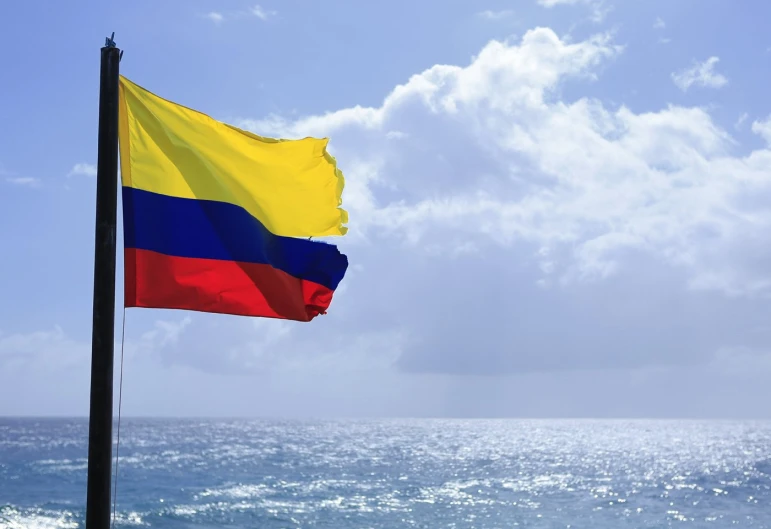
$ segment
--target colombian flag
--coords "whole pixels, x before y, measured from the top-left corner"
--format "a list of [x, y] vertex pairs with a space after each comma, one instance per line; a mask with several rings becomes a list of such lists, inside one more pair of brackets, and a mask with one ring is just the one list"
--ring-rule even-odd
[[120, 81], [119, 136], [123, 196], [125, 257], [125, 307], [167, 308], [306, 321], [325, 313], [348, 266], [347, 258], [334, 245], [313, 241], [308, 238], [346, 234], [347, 212], [340, 208], [344, 178], [326, 149], [327, 139], [277, 140], [257, 136], [161, 98], [122, 77]]

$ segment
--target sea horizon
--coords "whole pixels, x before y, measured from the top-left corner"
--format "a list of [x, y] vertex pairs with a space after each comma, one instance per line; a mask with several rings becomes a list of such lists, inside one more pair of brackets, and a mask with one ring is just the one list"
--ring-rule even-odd
[[[597, 416], [470, 416], [377, 416], [373, 415], [351, 416], [296, 416], [292, 415], [232, 416], [180, 415], [122, 415], [120, 420], [224, 420], [228, 421], [273, 420], [291, 421], [316, 420], [349, 420], [354, 421], [387, 420], [454, 420], [471, 421], [480, 420], [503, 421], [509, 420], [534, 421], [660, 421], [664, 422], [675, 421], [706, 421], [729, 422], [736, 421], [771, 422], [771, 417], [722, 417], [718, 416], [710, 417], [686, 416], [659, 417], [653, 416], [611, 416], [607, 417]], [[54, 420], [58, 419], [81, 420], [89, 420], [89, 415], [0, 415], [0, 420], [9, 419]], [[117, 413], [113, 419], [116, 424], [119, 419]]]

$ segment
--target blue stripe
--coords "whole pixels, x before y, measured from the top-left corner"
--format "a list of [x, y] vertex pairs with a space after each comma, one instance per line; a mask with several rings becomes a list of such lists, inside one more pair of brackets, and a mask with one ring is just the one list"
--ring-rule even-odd
[[123, 186], [124, 230], [124, 247], [152, 251], [171, 256], [221, 260], [270, 265], [299, 279], [311, 281], [334, 290], [342, 279], [348, 266], [347, 257], [339, 252], [336, 246], [320, 242], [274, 235], [243, 208], [229, 203], [173, 197]]

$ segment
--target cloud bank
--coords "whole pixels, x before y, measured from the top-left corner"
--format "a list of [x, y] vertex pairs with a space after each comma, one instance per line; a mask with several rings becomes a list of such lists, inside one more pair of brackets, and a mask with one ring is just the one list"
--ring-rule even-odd
[[[636, 113], [623, 105], [614, 107], [587, 96], [570, 101], [559, 99], [560, 88], [570, 82], [582, 87], [597, 81], [624, 51], [605, 34], [574, 43], [561, 39], [549, 28], [535, 28], [516, 42], [492, 41], [466, 66], [436, 65], [394, 88], [379, 107], [354, 107], [291, 121], [276, 115], [260, 120], [242, 120], [240, 125], [261, 134], [289, 137], [332, 136], [332, 148], [347, 176], [344, 200], [351, 215], [351, 233], [341, 243], [361, 270], [347, 278], [333, 315], [313, 329], [292, 329], [279, 350], [318, 332], [345, 336], [349, 343], [365, 336], [386, 348], [396, 367], [407, 372], [496, 374], [528, 371], [707, 363], [720, 347], [761, 345], [769, 336], [761, 317], [763, 301], [771, 291], [768, 200], [770, 151], [765, 148], [736, 156], [736, 141], [702, 108], [671, 105], [652, 112]], [[756, 122], [752, 130], [764, 136], [764, 122]]]

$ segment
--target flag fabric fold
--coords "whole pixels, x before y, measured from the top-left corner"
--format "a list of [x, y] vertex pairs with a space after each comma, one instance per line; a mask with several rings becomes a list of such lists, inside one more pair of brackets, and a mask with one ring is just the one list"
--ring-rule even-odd
[[124, 223], [125, 307], [168, 308], [307, 321], [326, 311], [348, 267], [347, 258], [333, 245], [307, 239], [313, 236], [344, 235], [347, 213], [340, 207], [344, 179], [334, 160], [326, 151], [327, 140], [308, 138], [300, 140], [273, 140], [248, 133], [161, 98], [120, 77], [119, 135]]

